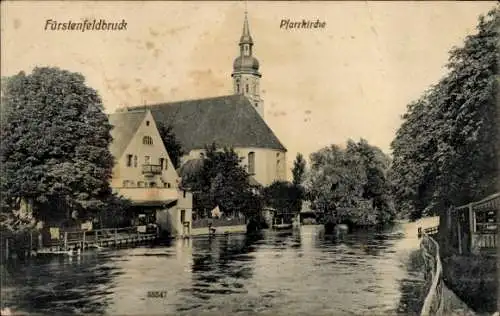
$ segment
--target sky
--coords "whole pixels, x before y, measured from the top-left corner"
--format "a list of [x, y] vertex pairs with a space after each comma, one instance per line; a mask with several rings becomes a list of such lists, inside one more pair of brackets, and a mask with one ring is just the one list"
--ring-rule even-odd
[[[265, 108], [265, 120], [288, 150], [287, 159], [290, 168], [298, 151], [306, 156], [330, 144], [344, 144], [350, 138], [356, 140], [363, 138], [390, 154], [390, 144], [399, 126], [407, 104], [419, 98], [425, 90], [445, 75], [449, 49], [462, 44], [466, 36], [474, 33], [478, 17], [495, 6], [495, 1], [483, 2], [430, 1], [404, 2], [335, 1], [331, 2], [251, 2], [246, 3], [251, 32], [254, 42], [254, 56], [259, 60], [262, 77], [260, 86]], [[238, 42], [241, 34], [245, 8], [245, 2], [163, 2], [159, 1], [65, 2], [14, 2], [2, 1], [1, 6], [1, 76], [11, 76], [22, 70], [29, 73], [36, 66], [54, 66], [84, 74], [88, 85], [100, 92], [106, 112], [111, 113], [119, 107], [218, 96], [232, 94], [232, 63], [239, 53]], [[60, 22], [104, 19], [108, 22], [127, 22], [127, 29], [120, 31], [58, 31], [44, 30], [48, 19]], [[282, 19], [294, 21], [309, 20], [326, 22], [325, 29], [279, 29]]]

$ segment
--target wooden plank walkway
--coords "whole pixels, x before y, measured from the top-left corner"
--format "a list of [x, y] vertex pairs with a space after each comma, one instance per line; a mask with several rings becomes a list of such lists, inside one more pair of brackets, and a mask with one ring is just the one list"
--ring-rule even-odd
[[113, 247], [117, 247], [137, 244], [145, 242], [150, 242], [155, 240], [159, 237], [157, 233], [139, 233], [136, 228], [128, 227], [129, 228], [113, 229], [105, 229], [90, 231], [71, 231], [62, 233], [63, 238], [52, 242], [44, 247], [33, 251], [35, 255], [70, 255], [75, 253], [93, 249], [99, 249]]

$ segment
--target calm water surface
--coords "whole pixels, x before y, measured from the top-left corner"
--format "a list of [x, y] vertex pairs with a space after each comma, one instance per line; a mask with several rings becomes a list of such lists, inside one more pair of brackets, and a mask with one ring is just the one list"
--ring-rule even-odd
[[[321, 226], [302, 226], [300, 231], [284, 233], [266, 231], [256, 237], [237, 235], [174, 241], [169, 245], [151, 246], [86, 253], [79, 257], [39, 258], [30, 262], [13, 262], [2, 266], [2, 307], [8, 306], [16, 312], [56, 315], [80, 314], [123, 315], [196, 315], [202, 312], [210, 312], [215, 315], [252, 315], [262, 313], [277, 315], [344, 315], [413, 314], [422, 288], [422, 277], [415, 265], [415, 251], [419, 245], [415, 236], [416, 228], [415, 224], [401, 224], [381, 232], [358, 232], [351, 234], [342, 242], [336, 242], [323, 235]], [[147, 298], [148, 291], [167, 291], [166, 298]]]

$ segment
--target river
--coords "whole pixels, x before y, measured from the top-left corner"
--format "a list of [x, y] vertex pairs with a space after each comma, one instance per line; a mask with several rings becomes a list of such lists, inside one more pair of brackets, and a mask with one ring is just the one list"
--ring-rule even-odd
[[[2, 307], [8, 307], [16, 313], [58, 315], [84, 314], [117, 315], [200, 315], [202, 311], [216, 315], [251, 315], [264, 313], [271, 315], [341, 315], [414, 314], [419, 307], [423, 281], [416, 263], [418, 244], [416, 223], [402, 223], [382, 231], [366, 231], [349, 234], [342, 242], [336, 242], [323, 235], [321, 226], [302, 226], [299, 231], [285, 233], [265, 231], [259, 236], [232, 235], [209, 238], [205, 237], [173, 241], [169, 244], [122, 249], [114, 249], [85, 253], [78, 257], [37, 258], [27, 262], [13, 261], [2, 265]], [[167, 293], [164, 297], [148, 297], [150, 290]]]

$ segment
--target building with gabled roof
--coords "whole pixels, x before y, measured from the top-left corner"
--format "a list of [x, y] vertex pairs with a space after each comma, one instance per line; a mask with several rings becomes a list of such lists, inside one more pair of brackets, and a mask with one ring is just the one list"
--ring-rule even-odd
[[277, 180], [286, 180], [286, 149], [264, 120], [264, 104], [260, 94], [260, 79], [262, 75], [259, 71], [260, 64], [253, 54], [253, 47], [254, 43], [250, 33], [248, 18], [245, 12], [242, 34], [239, 43], [240, 53], [233, 62], [233, 70], [231, 75], [233, 82], [233, 94], [224, 96], [192, 100], [154, 104], [122, 109], [122, 111], [150, 110], [156, 122], [172, 127], [186, 154], [181, 159], [181, 165], [192, 159], [198, 159], [204, 155], [205, 147], [214, 143], [219, 147], [233, 147], [238, 155], [242, 158], [242, 162], [252, 176], [253, 180], [264, 186], [268, 185]]
[[112, 126], [111, 135], [113, 139], [110, 145], [110, 150], [115, 159], [111, 184], [112, 190], [119, 195], [130, 200], [136, 212], [151, 217], [160, 227], [174, 235], [188, 235], [191, 228], [192, 200], [192, 194], [184, 191], [179, 188], [180, 179], [173, 165], [162, 140], [150, 110], [146, 109], [116, 113], [109, 115], [109, 121]]

